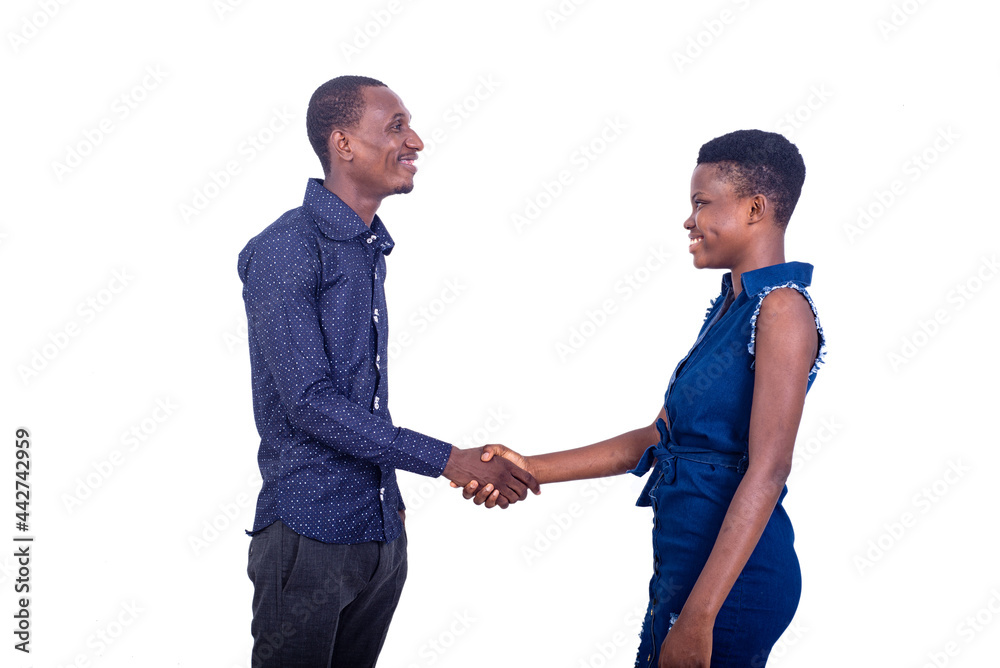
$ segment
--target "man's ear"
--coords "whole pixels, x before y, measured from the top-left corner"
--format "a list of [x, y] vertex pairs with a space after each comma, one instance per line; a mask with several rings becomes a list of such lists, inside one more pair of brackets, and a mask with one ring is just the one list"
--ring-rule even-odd
[[328, 148], [332, 163], [334, 158], [338, 158], [349, 162], [353, 160], [353, 151], [348, 136], [341, 130], [333, 130], [328, 140]]

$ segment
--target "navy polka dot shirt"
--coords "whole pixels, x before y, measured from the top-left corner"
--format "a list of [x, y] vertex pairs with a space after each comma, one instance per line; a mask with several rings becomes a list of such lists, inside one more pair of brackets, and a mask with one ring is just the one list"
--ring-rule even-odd
[[332, 544], [395, 540], [403, 528], [397, 511], [403, 508], [394, 472], [397, 468], [435, 477], [443, 473], [452, 445], [392, 424], [388, 408], [387, 379], [388, 324], [384, 288], [386, 257], [395, 244], [377, 215], [369, 229], [357, 214], [316, 179], [310, 179], [302, 206], [286, 213], [251, 240], [240, 253], [238, 264], [247, 316], [255, 422], [261, 438], [257, 460], [263, 477], [252, 534], [279, 519], [299, 534]]

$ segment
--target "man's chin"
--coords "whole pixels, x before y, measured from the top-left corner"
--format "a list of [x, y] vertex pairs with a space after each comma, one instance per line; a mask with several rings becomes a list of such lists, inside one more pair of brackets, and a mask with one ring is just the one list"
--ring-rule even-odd
[[408, 183], [401, 184], [394, 189], [393, 194], [408, 194], [413, 190], [414, 186], [412, 181]]

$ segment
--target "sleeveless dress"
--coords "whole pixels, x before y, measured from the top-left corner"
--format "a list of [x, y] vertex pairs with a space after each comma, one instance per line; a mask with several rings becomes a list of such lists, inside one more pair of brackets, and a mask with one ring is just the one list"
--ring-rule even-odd
[[[714, 546], [724, 518], [749, 461], [748, 440], [754, 377], [756, 322], [764, 297], [777, 288], [794, 288], [808, 300], [814, 314], [820, 344], [818, 356], [807, 379], [810, 388], [825, 351], [825, 340], [815, 307], [806, 290], [812, 278], [812, 264], [789, 262], [742, 273], [743, 291], [734, 300], [731, 273], [723, 277], [721, 294], [712, 302], [696, 342], [672, 373], [664, 399], [669, 426], [659, 419], [660, 441], [647, 450], [632, 473], [640, 476], [653, 469], [637, 504], [654, 508], [654, 571], [649, 588], [650, 600], [642, 628], [636, 667], [657, 666], [662, 642], [681, 611]], [[758, 543], [717, 616], [713, 633], [712, 668], [763, 667], [773, 645], [791, 622], [799, 600], [801, 579], [791, 523], [781, 504], [788, 487], [784, 488]]]

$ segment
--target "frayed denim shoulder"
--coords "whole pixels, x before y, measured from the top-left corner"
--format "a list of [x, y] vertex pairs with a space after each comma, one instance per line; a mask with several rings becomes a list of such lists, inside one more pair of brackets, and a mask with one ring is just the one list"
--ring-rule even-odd
[[720, 295], [716, 297], [711, 299], [710, 304], [706, 311], [703, 322], [707, 322], [715, 306], [719, 299], [721, 299], [723, 295]]
[[755, 356], [756, 325], [763, 300], [774, 290], [784, 288], [792, 288], [801, 293], [807, 300], [813, 312], [817, 331], [820, 337], [820, 347], [817, 357], [809, 374], [809, 378], [813, 378], [817, 373], [821, 364], [825, 363], [826, 347], [826, 339], [819, 319], [817, 310], [814, 303], [804, 286], [792, 281], [786, 283], [765, 288], [760, 293], [757, 305], [751, 319], [751, 335], [748, 350], [751, 356]]

